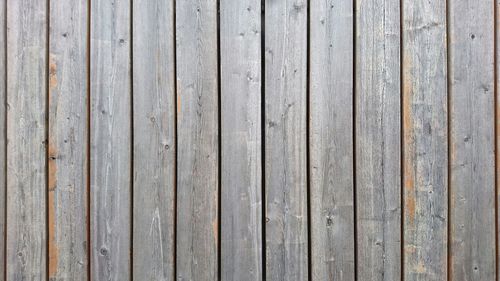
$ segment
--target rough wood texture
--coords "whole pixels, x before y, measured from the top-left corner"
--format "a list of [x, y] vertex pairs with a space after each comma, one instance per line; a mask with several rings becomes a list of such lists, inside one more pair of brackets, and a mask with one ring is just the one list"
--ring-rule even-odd
[[79, 0], [65, 1], [51, 0], [50, 5], [49, 66], [49, 140], [48, 163], [49, 167], [48, 182], [48, 198], [49, 276], [50, 280], [87, 280], [88, 257], [87, 222], [87, 139], [88, 134], [87, 121], [88, 90], [87, 85], [87, 39], [88, 33], [87, 26], [88, 14], [86, 1]]
[[399, 280], [401, 275], [401, 160], [400, 75], [400, 2], [392, 0], [379, 1], [373, 0], [357, 0], [356, 9], [357, 20], [356, 39], [356, 160], [357, 255], [358, 259], [357, 275], [360, 280], [369, 280], [378, 281]]
[[207, 1], [187, 0], [177, 2], [176, 12], [177, 58], [177, 110], [178, 146], [177, 163], [178, 167], [177, 190], [177, 280], [216, 280], [218, 275], [218, 109], [217, 2], [213, 0]]
[[308, 280], [307, 180], [307, 137], [307, 33], [307, 1], [284, 0], [286, 1], [265, 1], [265, 148], [265, 164], [266, 260], [266, 280]]
[[7, 65], [7, 154], [7, 210], [8, 222], [7, 231], [6, 274], [7, 280], [46, 280], [46, 246], [47, 242], [46, 223], [46, 182], [47, 178], [46, 155], [47, 142], [46, 138], [47, 62], [47, 6], [45, 1], [17, 0], [7, 0], [7, 44], [8, 48]]
[[[7, 166], [6, 159], [6, 116], [7, 114], [6, 109], [6, 63], [7, 65], [6, 56], [6, 50], [7, 46], [6, 39], [6, 7], [7, 1], [5, 0], [0, 3], [0, 253], [5, 253], [5, 228], [6, 216], [5, 209], [6, 197], [5, 199], [6, 191], [6, 170]], [[6, 269], [5, 266], [5, 254], [0, 254], [0, 273], [4, 273]], [[0, 281], [5, 281], [5, 274], [0, 274]]]
[[263, 280], [262, 247], [262, 158], [261, 149], [262, 145], [261, 124], [261, 70], [262, 66], [261, 45], [261, 0], [220, 0], [221, 90], [221, 130], [222, 138], [221, 177], [222, 207], [221, 260], [222, 280], [227, 281], [237, 280], [246, 281]]
[[311, 247], [312, 279], [320, 281], [327, 280], [354, 280], [354, 240], [353, 171], [353, 29], [353, 1], [312, 0], [310, 4], [310, 88], [310, 161], [311, 176], [310, 183], [311, 233]]
[[448, 184], [447, 111], [447, 75], [446, 32], [446, 10], [444, 1], [418, 1], [404, 0], [403, 23], [403, 89], [404, 158], [403, 162], [404, 186], [404, 277], [405, 281], [418, 280], [447, 280], [447, 260]]
[[131, 184], [132, 180], [131, 169], [132, 164], [131, 141], [131, 101], [130, 22], [131, 18], [130, 1], [126, 0], [93, 0], [91, 4], [91, 117], [91, 224], [91, 279], [96, 280], [117, 280], [126, 281], [131, 279], [131, 263], [130, 259], [131, 245]]
[[450, 114], [450, 220], [451, 280], [463, 281], [468, 280], [495, 280], [495, 190], [494, 107], [494, 16], [494, 4], [489, 1], [477, 2], [473, 0], [462, 0], [458, 1], [450, 1], [448, 8], [449, 18], [449, 35]]
[[133, 242], [133, 280], [174, 280], [175, 180], [175, 133], [174, 32], [174, 8], [173, 1], [147, 0], [134, 0], [133, 5], [133, 73], [134, 155]]

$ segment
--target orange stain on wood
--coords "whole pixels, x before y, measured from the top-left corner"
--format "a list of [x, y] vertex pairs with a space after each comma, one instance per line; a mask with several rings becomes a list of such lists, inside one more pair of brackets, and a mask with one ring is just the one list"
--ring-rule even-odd
[[49, 154], [48, 173], [48, 219], [49, 229], [48, 233], [49, 239], [49, 243], [48, 247], [49, 251], [49, 277], [53, 277], [57, 274], [59, 249], [58, 250], [56, 239], [56, 223], [55, 196], [55, 192], [57, 181], [56, 177], [57, 171], [57, 162], [56, 164], [57, 152], [56, 147], [49, 143], [48, 154]]
[[403, 61], [403, 118], [404, 146], [404, 187], [405, 217], [407, 217], [409, 225], [413, 225], [416, 211], [416, 206], [414, 174], [413, 160], [413, 124], [412, 103], [413, 87], [411, 77], [412, 77], [411, 68], [411, 58], [405, 54]]
[[55, 55], [51, 54], [49, 58], [49, 89], [52, 90], [56, 88], [58, 84], [57, 75], [57, 66], [56, 62]]

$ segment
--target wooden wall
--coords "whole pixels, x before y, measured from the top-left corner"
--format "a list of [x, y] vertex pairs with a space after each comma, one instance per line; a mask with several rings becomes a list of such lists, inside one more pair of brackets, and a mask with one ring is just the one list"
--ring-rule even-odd
[[498, 1], [448, 0], [0, 0], [0, 281], [112, 280], [245, 281], [351, 281], [429, 280], [486, 281], [499, 280], [498, 201], [500, 106], [498, 90]]

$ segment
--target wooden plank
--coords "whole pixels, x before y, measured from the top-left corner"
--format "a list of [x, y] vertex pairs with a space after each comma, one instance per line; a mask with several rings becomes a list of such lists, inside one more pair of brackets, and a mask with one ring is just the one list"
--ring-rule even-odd
[[261, 0], [220, 0], [221, 89], [221, 150], [221, 190], [222, 205], [221, 216], [222, 230], [221, 237], [221, 260], [222, 280], [228, 281], [235, 280], [248, 281], [263, 280], [262, 221], [262, 173], [261, 94], [262, 85], [261, 22]]
[[307, 62], [307, 1], [285, 0], [287, 1], [265, 1], [265, 150], [265, 163], [266, 261], [266, 280], [308, 280], [307, 176]]
[[451, 262], [450, 275], [451, 280], [496, 280], [495, 267], [495, 167], [494, 102], [495, 98], [494, 65], [494, 3], [486, 1], [460, 0], [462, 1], [450, 1], [448, 8], [449, 18], [449, 36], [450, 114], [450, 237]]
[[311, 249], [312, 279], [320, 281], [325, 280], [354, 280], [354, 247], [353, 164], [353, 77], [354, 56], [353, 51], [353, 1], [312, 0], [310, 4], [310, 115], [310, 166], [311, 176], [310, 183], [311, 239]]
[[177, 280], [216, 280], [218, 275], [218, 167], [218, 104], [217, 1], [186, 0], [177, 2], [176, 10], [177, 62], [177, 119], [178, 137], [177, 172]]
[[401, 95], [400, 82], [400, 1], [393, 1], [357, 0], [356, 9], [356, 118], [356, 163], [357, 253], [357, 275], [360, 280], [399, 280], [401, 276], [401, 138], [400, 99]]
[[90, 68], [91, 106], [91, 163], [91, 273], [91, 280], [131, 280], [131, 262], [130, 258], [131, 244], [131, 185], [132, 181], [131, 124], [131, 72], [130, 51], [131, 47], [130, 22], [131, 18], [130, 1], [122, 0], [111, 1], [105, 0], [92, 0], [91, 5], [91, 64]]
[[46, 138], [47, 64], [47, 3], [43, 1], [19, 0], [7, 0], [7, 44], [8, 48], [7, 65], [7, 167], [7, 214], [8, 220], [6, 261], [8, 265], [6, 275], [7, 280], [46, 280], [46, 247], [47, 243], [46, 222], [46, 191], [47, 169], [46, 162], [47, 142]]
[[447, 96], [446, 9], [445, 1], [417, 1], [403, 0], [403, 8], [403, 116], [404, 152], [403, 169], [404, 191], [404, 280], [447, 280], [447, 247], [448, 199]]
[[88, 90], [87, 85], [87, 36], [88, 4], [82, 0], [62, 1], [51, 0], [50, 5], [49, 64], [49, 150], [48, 198], [49, 276], [50, 280], [87, 280], [88, 262], [87, 209], [87, 138], [88, 134], [87, 121]]
[[175, 179], [175, 129], [174, 36], [174, 8], [173, 1], [145, 0], [135, 0], [133, 4], [133, 75], [134, 155], [133, 242], [133, 280], [174, 280], [174, 269]]
[[[6, 21], [7, 17], [6, 10], [7, 1], [3, 1], [0, 4], [0, 253], [4, 253], [4, 254], [0, 254], [0, 273], [5, 273], [6, 267], [5, 259], [5, 237], [6, 215], [5, 211], [6, 197], [6, 172], [7, 168], [6, 157], [6, 128], [6, 117], [7, 113], [6, 102], [7, 91], [6, 76], [6, 63], [7, 65], [6, 54], [7, 45], [6, 41], [7, 37], [6, 32]], [[0, 281], [5, 281], [5, 274], [0, 274]]]

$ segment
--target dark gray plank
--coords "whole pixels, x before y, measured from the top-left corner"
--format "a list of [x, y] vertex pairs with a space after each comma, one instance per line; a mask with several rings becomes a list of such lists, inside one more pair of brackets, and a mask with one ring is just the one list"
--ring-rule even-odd
[[130, 22], [131, 18], [130, 1], [126, 0], [92, 0], [91, 5], [91, 45], [90, 56], [91, 64], [90, 68], [91, 100], [91, 163], [91, 270], [91, 279], [96, 280], [117, 280], [126, 281], [131, 279], [131, 262], [130, 257], [131, 247], [131, 184], [132, 180], [131, 169], [131, 101]]
[[7, 0], [7, 44], [8, 48], [7, 65], [7, 205], [8, 224], [7, 229], [6, 274], [7, 280], [46, 280], [46, 249], [47, 242], [46, 223], [46, 184], [47, 174], [46, 160], [47, 144], [46, 135], [47, 67], [47, 1], [15, 0]]
[[174, 8], [173, 1], [147, 0], [134, 0], [133, 5], [133, 86], [134, 154], [133, 163], [134, 169], [133, 252], [133, 280], [174, 280], [174, 258], [175, 172], [175, 115], [174, 50]]
[[306, 117], [307, 105], [307, 1], [284, 0], [286, 1], [265, 1], [265, 172], [266, 250], [266, 280], [308, 280], [307, 178], [307, 121]]
[[450, 241], [451, 259], [450, 278], [457, 281], [474, 280], [495, 280], [495, 187], [495, 163], [494, 102], [495, 98], [494, 55], [494, 3], [490, 1], [456, 0], [449, 2], [448, 10], [449, 16], [449, 44], [450, 106], [450, 198]]
[[87, 280], [88, 262], [87, 217], [87, 138], [88, 134], [87, 121], [88, 90], [87, 85], [87, 43], [88, 30], [87, 26], [88, 14], [86, 1], [79, 0], [63, 1], [51, 0], [50, 5], [49, 64], [49, 156], [48, 195], [49, 279], [54, 280]]
[[401, 158], [400, 77], [400, 1], [357, 0], [356, 9], [356, 119], [356, 158], [357, 258], [357, 275], [359, 280], [387, 281], [401, 279]]
[[312, 279], [320, 281], [329, 280], [354, 280], [354, 244], [353, 167], [353, 69], [353, 1], [312, 0], [310, 4], [310, 118], [310, 167], [311, 175], [310, 184], [311, 232], [311, 247]]
[[176, 2], [177, 86], [177, 128], [178, 144], [177, 163], [178, 167], [177, 185], [177, 280], [216, 280], [218, 275], [218, 107], [217, 34], [217, 1], [184, 0]]
[[404, 192], [404, 277], [405, 281], [418, 280], [447, 280], [447, 262], [448, 184], [447, 109], [446, 5], [445, 1], [421, 1], [403, 0], [403, 25], [403, 113], [404, 153], [403, 168]]
[[261, 44], [261, 0], [221, 0], [220, 6], [221, 82], [221, 123], [222, 145], [221, 166], [222, 200], [221, 221], [222, 225], [221, 234], [221, 260], [222, 280], [229, 281], [235, 280], [248, 281], [263, 280], [262, 221], [262, 167], [261, 102], [261, 69], [262, 65]]

